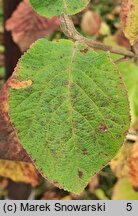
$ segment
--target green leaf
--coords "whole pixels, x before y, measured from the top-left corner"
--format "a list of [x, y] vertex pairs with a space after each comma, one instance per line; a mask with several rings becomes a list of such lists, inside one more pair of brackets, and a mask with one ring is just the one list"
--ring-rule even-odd
[[129, 39], [131, 44], [133, 45], [134, 44], [137, 39], [138, 41], [138, 0], [123, 0], [122, 4], [121, 13], [121, 19], [122, 27], [126, 37]]
[[[132, 124], [135, 123], [138, 117], [138, 65], [134, 63], [134, 62], [130, 60], [131, 61], [124, 61], [120, 63], [117, 64], [118, 68], [122, 75], [124, 80], [127, 87], [130, 104], [131, 116], [132, 120], [131, 122]], [[107, 37], [104, 41], [104, 43], [111, 46], [118, 47], [120, 48], [120, 46], [115, 43], [114, 37], [110, 36], [111, 37]], [[111, 54], [112, 58], [114, 61], [120, 58], [121, 58], [121, 56], [117, 54]], [[121, 47], [122, 50], [122, 48], [126, 49], [123, 47]]]
[[122, 178], [120, 179], [119, 179], [113, 191], [113, 195], [112, 200], [138, 200], [138, 192], [135, 192], [130, 183], [128, 179], [126, 178]]
[[2, 67], [0, 67], [0, 76], [3, 76], [4, 74], [4, 68]]
[[109, 198], [107, 197], [102, 189], [98, 188], [99, 189], [96, 189], [94, 193], [95, 193], [95, 194], [98, 198], [100, 200], [109, 200]]
[[138, 65], [132, 62], [123, 62], [119, 64], [118, 67], [123, 76], [126, 86], [127, 86], [129, 98], [131, 110], [132, 122], [133, 123], [135, 122], [138, 117]]
[[30, 0], [30, 2], [32, 6], [36, 11], [38, 13], [42, 16], [50, 17], [54, 16], [58, 16], [59, 15], [63, 12], [67, 13], [68, 15], [72, 15], [77, 13], [84, 9], [87, 5], [89, 2], [89, 0]]
[[121, 78], [115, 66], [111, 61], [108, 53], [97, 54], [92, 50], [88, 50], [85, 45], [65, 40], [61, 40], [58, 42], [49, 42], [45, 38], [36, 42], [26, 54], [20, 60], [12, 78], [8, 82], [9, 106], [9, 114], [11, 121], [16, 129], [19, 138], [23, 146], [32, 157], [38, 169], [43, 175], [60, 187], [72, 192], [79, 193], [84, 189], [91, 177], [112, 159], [118, 151], [124, 140], [125, 133], [128, 128], [129, 122], [129, 107], [125, 88]]

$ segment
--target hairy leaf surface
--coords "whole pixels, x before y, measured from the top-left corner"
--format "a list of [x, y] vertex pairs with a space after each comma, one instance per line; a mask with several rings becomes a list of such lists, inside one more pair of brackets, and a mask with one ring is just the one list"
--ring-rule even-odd
[[35, 10], [41, 15], [44, 16], [49, 17], [56, 16], [61, 14], [61, 12], [65, 12], [69, 15], [71, 15], [75, 14], [79, 12], [85, 8], [89, 2], [89, 0], [30, 0], [30, 2]]
[[31, 48], [21, 59], [12, 77], [8, 82], [9, 106], [9, 113], [11, 121], [16, 129], [19, 139], [24, 147], [34, 160], [38, 169], [46, 177], [60, 187], [72, 192], [79, 193], [83, 190], [92, 176], [112, 159], [123, 143], [125, 134], [129, 124], [129, 109], [126, 92], [122, 79], [114, 64], [111, 61], [108, 53], [97, 54], [92, 50], [88, 50], [85, 45], [64, 40], [57, 42], [50, 42], [45, 39], [37, 41]]

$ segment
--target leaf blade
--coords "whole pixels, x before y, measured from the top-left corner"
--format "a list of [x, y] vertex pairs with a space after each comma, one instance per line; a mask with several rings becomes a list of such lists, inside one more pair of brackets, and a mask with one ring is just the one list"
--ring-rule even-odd
[[[75, 44], [69, 41], [61, 40], [58, 42], [48, 42], [45, 38], [37, 42], [32, 47], [21, 59], [15, 72], [9, 83], [9, 98], [10, 118], [16, 129], [20, 140], [23, 146], [31, 156], [35, 162], [38, 169], [50, 180], [59, 184], [59, 186], [65, 189], [79, 194], [84, 188], [94, 173], [98, 171], [102, 166], [107, 164], [115, 155], [124, 139], [124, 134], [128, 128], [129, 120], [128, 114], [129, 108], [125, 88], [121, 79], [118, 78], [118, 73], [116, 68], [110, 60], [107, 53], [98, 54], [91, 50], [84, 52], [86, 49], [85, 45], [79, 43]], [[23, 84], [28, 82], [29, 85]]]
[[30, 2], [32, 6], [40, 15], [48, 17], [57, 16], [61, 14], [61, 12], [65, 12], [69, 15], [71, 15], [75, 14], [79, 12], [86, 7], [89, 2], [89, 0], [76, 0], [78, 1], [70, 0], [43, 0], [43, 1], [41, 0], [41, 4], [39, 0], [30, 0]]

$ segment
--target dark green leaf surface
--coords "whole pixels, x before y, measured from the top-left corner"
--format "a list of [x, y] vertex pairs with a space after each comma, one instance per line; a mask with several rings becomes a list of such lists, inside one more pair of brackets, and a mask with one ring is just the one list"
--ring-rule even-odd
[[68, 15], [72, 15], [77, 13], [84, 9], [87, 5], [89, 2], [89, 0], [30, 0], [30, 2], [33, 8], [42, 16], [50, 17], [55, 16], [57, 16], [61, 14], [61, 12], [64, 12], [68, 14]]
[[128, 101], [125, 88], [119, 73], [114, 65], [111, 61], [108, 53], [98, 54], [91, 50], [87, 50], [84, 45], [65, 40], [61, 40], [58, 42], [49, 42], [45, 38], [36, 42], [26, 54], [19, 61], [17, 69], [9, 83], [9, 106], [11, 122], [13, 123], [17, 131], [18, 136], [23, 146], [34, 160], [38, 170], [42, 172], [44, 176], [66, 190], [77, 193], [81, 192], [87, 184], [91, 177], [97, 172], [113, 158], [123, 143], [126, 131], [129, 124], [129, 110]]

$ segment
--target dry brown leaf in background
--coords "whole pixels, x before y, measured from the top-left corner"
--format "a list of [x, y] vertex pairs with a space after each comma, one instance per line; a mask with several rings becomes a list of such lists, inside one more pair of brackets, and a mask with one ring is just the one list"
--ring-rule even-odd
[[0, 159], [16, 160], [19, 161], [31, 162], [31, 159], [21, 145], [14, 129], [13, 128], [12, 123], [11, 125], [10, 120], [8, 114], [9, 109], [8, 104], [8, 98], [7, 89], [6, 91], [7, 86], [10, 81], [10, 78], [9, 81], [5, 84], [0, 92]]
[[[113, 171], [115, 174], [120, 180], [124, 178], [127, 178], [127, 180], [131, 186], [137, 190], [138, 190], [138, 140], [135, 142], [136, 143], [127, 141], [123, 146], [115, 158], [110, 162], [110, 166]], [[136, 122], [130, 130], [130, 134], [136, 132], [137, 135], [138, 133], [138, 122]]]
[[85, 200], [87, 197], [87, 191], [85, 190], [79, 195], [74, 194], [76, 193], [70, 193], [70, 195], [73, 201], [74, 200], [83, 200], [81, 199]]
[[70, 196], [66, 196], [61, 199], [63, 200], [72, 200], [72, 197]]
[[[24, 150], [19, 142], [15, 132], [12, 127], [11, 123], [3, 118], [0, 109], [0, 158], [2, 159], [17, 160], [31, 161], [30, 157], [28, 155], [25, 150]], [[1, 106], [0, 104], [0, 108], [1, 110]]]
[[122, 0], [121, 12], [120, 15], [122, 16], [120, 16], [122, 28], [126, 37], [128, 38], [132, 46], [133, 44], [134, 46], [135, 41], [138, 40], [138, 30], [137, 32], [138, 26], [138, 1], [136, 0]]
[[94, 193], [94, 192], [97, 187], [99, 183], [99, 181], [98, 174], [96, 174], [91, 180], [89, 183], [89, 185], [88, 185], [90, 193]]
[[[8, 111], [9, 111], [7, 90], [6, 89], [8, 85], [13, 84], [11, 81], [13, 79], [9, 79], [5, 84], [2, 89], [0, 93], [0, 102], [1, 100], [0, 107], [0, 157], [1, 159], [18, 160], [28, 161], [31, 162], [30, 158], [26, 152], [22, 147], [16, 134], [16, 131], [14, 130], [9, 118]], [[32, 184], [32, 186], [36, 186], [38, 184], [40, 176], [33, 165], [33, 164], [29, 163], [25, 163], [10, 161], [1, 160], [0, 163], [0, 176], [10, 178], [14, 181], [20, 182], [21, 181], [23, 182]]]
[[128, 175], [128, 156], [132, 148], [133, 144], [132, 144], [128, 142], [126, 142], [121, 149], [114, 159], [110, 162], [110, 166], [112, 170], [118, 178], [127, 177]]
[[58, 190], [56, 191], [57, 190], [53, 191], [55, 190], [52, 190], [45, 192], [42, 198], [42, 200], [61, 200], [62, 198], [62, 197]]
[[82, 20], [81, 23], [81, 27], [82, 31], [86, 34], [92, 35], [97, 34], [100, 28], [101, 24], [101, 19], [100, 15], [96, 12], [93, 12], [89, 10], [87, 12], [83, 14]]
[[116, 42], [118, 45], [126, 47], [127, 49], [131, 49], [131, 45], [129, 41], [125, 36], [123, 32], [123, 31], [120, 30], [116, 32], [115, 37], [114, 37]]
[[[0, 157], [1, 159], [18, 160], [22, 160], [31, 162], [30, 158], [26, 152], [22, 147], [14, 130], [10, 122], [8, 114], [8, 110], [9, 108], [7, 103], [8, 93], [7, 95], [6, 87], [10, 81], [10, 78], [9, 80], [3, 87], [0, 93], [0, 102], [1, 100], [0, 107]], [[33, 165], [33, 164], [29, 163], [25, 163], [17, 162], [12, 161], [0, 160], [0, 176], [2, 177], [6, 177], [12, 179], [13, 181], [29, 183], [33, 186], [35, 186], [38, 184], [40, 176]]]
[[25, 51], [30, 47], [30, 45], [38, 39], [42, 38], [47, 35], [52, 33], [59, 28], [59, 19], [56, 17], [51, 18], [53, 19], [48, 19], [37, 14], [32, 8], [29, 3], [29, 0], [23, 0], [23, 2], [21, 2], [15, 11], [12, 15], [11, 18], [8, 19], [6, 23], [6, 30], [12, 32], [12, 36], [15, 43], [17, 43], [23, 53]]
[[130, 181], [133, 187], [138, 190], [138, 140], [134, 145], [130, 152], [128, 160], [128, 169], [129, 167], [128, 176]]
[[[138, 55], [138, 40], [136, 41], [135, 42], [133, 46], [133, 49], [136, 54]], [[138, 60], [137, 61], [138, 63]]]
[[40, 176], [33, 165], [29, 163], [17, 162], [12, 161], [0, 160], [0, 176], [4, 177], [9, 178], [16, 182], [22, 182], [31, 184], [34, 188], [39, 182], [40, 178]]

